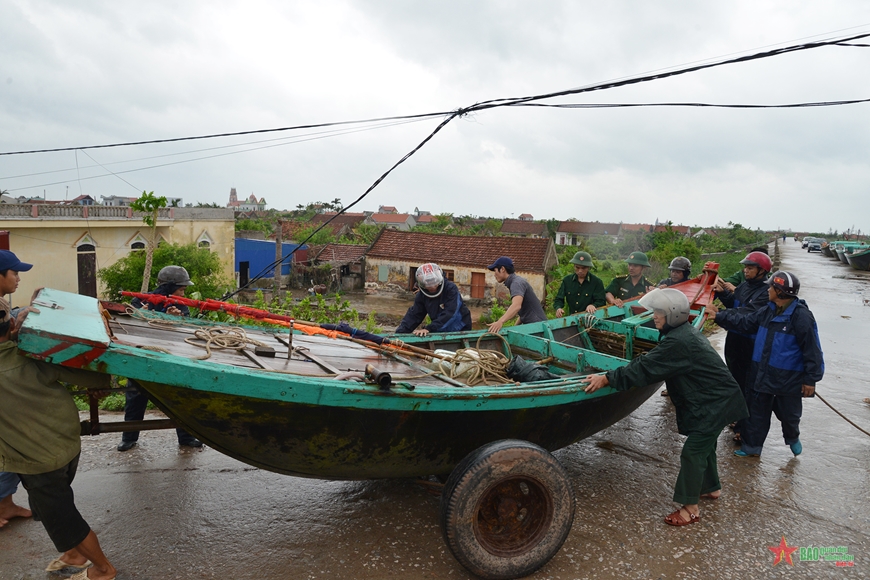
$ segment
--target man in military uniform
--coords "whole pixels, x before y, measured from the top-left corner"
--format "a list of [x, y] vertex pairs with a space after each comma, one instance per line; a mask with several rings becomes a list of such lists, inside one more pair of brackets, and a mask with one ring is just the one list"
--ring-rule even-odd
[[623, 307], [623, 301], [642, 295], [654, 289], [656, 285], [644, 276], [644, 269], [651, 266], [645, 253], [636, 250], [630, 254], [626, 261], [628, 265], [628, 276], [616, 276], [606, 289], [606, 299], [608, 303]]
[[566, 314], [571, 314], [584, 311], [591, 314], [598, 308], [606, 305], [606, 297], [603, 283], [600, 278], [589, 272], [594, 266], [591, 255], [583, 251], [577, 251], [570, 261], [574, 266], [574, 273], [564, 277], [554, 301], [555, 313], [558, 318]]

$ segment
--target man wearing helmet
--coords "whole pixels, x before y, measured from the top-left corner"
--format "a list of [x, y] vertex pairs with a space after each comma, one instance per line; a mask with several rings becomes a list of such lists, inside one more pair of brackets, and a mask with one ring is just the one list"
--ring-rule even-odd
[[[413, 304], [408, 310], [395, 333], [412, 333], [418, 336], [425, 336], [432, 332], [466, 331], [472, 328], [470, 311], [461, 298], [458, 287], [451, 281], [445, 280], [441, 268], [435, 263], [425, 263], [418, 268], [415, 275], [418, 288]], [[431, 322], [423, 328], [417, 328], [428, 314]]]
[[658, 288], [665, 288], [675, 284], [683, 282], [689, 279], [691, 268], [691, 262], [686, 257], [678, 256], [672, 260], [668, 267], [670, 273], [669, 277], [662, 280], [658, 283]]
[[[176, 265], [171, 265], [163, 268], [158, 272], [158, 287], [150, 293], [166, 296], [174, 296], [183, 297], [187, 287], [193, 284], [186, 269]], [[132, 379], [128, 379], [128, 389], [126, 393], [124, 421], [143, 421], [149, 398], [146, 392], [140, 389], [139, 384]], [[134, 298], [130, 304], [135, 308], [145, 308], [176, 316], [189, 316], [189, 308], [185, 305], [157, 305]], [[122, 433], [122, 442], [117, 446], [118, 451], [128, 451], [138, 444], [139, 431], [130, 431]], [[176, 429], [179, 445], [188, 447], [199, 448], [204, 444], [183, 429]]]
[[[742, 268], [730, 276], [724, 278], [722, 286], [723, 285], [724, 289], [733, 292], [738, 285], [745, 281], [745, 276], [743, 268]], [[760, 252], [769, 256], [768, 246], [763, 245], [751, 249], [750, 253], [755, 252]]]
[[750, 370], [748, 402], [750, 418], [746, 421], [741, 449], [734, 452], [738, 457], [759, 456], [770, 428], [771, 412], [775, 413], [782, 425], [783, 438], [795, 456], [803, 452], [799, 436], [799, 424], [802, 411], [802, 397], [814, 397], [816, 384], [824, 376], [824, 362], [816, 322], [805, 301], [797, 298], [801, 283], [794, 274], [786, 271], [778, 271], [768, 279], [768, 302], [765, 308], [750, 312], [734, 309], [716, 313], [715, 306], [711, 311], [715, 316], [715, 322], [723, 328], [756, 335]]
[[591, 255], [584, 251], [577, 251], [570, 261], [574, 266], [574, 273], [564, 277], [553, 303], [557, 317], [563, 317], [566, 307], [569, 314], [580, 312], [594, 313], [598, 307], [606, 305], [606, 297], [603, 282], [596, 276], [590, 273], [590, 269], [594, 267]]
[[628, 275], [615, 277], [606, 289], [606, 298], [608, 303], [621, 307], [625, 301], [641, 295], [654, 289], [655, 285], [644, 276], [644, 269], [651, 266], [645, 253], [636, 250], [630, 254], [626, 261], [628, 265]]
[[[740, 262], [743, 266], [743, 282], [736, 286], [733, 291], [729, 291], [725, 282], [721, 279], [717, 279], [716, 284], [717, 290], [716, 296], [727, 309], [737, 309], [747, 312], [764, 308], [768, 302], [768, 287], [766, 283], [767, 277], [772, 267], [772, 262], [766, 253], [759, 251], [752, 251]], [[755, 340], [754, 333], [747, 334], [734, 330], [728, 330], [724, 350], [726, 364], [746, 397], [749, 397], [748, 376]], [[741, 442], [744, 421], [734, 425], [734, 442]]]
[[700, 521], [699, 499], [717, 499], [721, 492], [716, 456], [717, 440], [723, 426], [747, 416], [746, 405], [737, 384], [715, 350], [701, 333], [687, 322], [690, 308], [688, 298], [677, 289], [655, 289], [641, 298], [637, 304], [653, 312], [653, 320], [662, 337], [658, 345], [643, 356], [633, 358], [626, 366], [588, 377], [585, 391], [590, 394], [605, 386], [623, 390], [665, 380], [675, 409], [678, 433], [687, 436], [681, 454], [681, 466], [672, 500], [684, 506], [665, 517], [666, 524], [679, 526]]

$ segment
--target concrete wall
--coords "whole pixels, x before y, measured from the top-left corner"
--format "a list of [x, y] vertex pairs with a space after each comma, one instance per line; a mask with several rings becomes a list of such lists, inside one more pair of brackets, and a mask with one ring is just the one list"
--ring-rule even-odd
[[[78, 292], [78, 275], [77, 246], [88, 239], [93, 240], [98, 270], [111, 265], [131, 251], [130, 245], [137, 235], [147, 238], [151, 232], [138, 216], [127, 217], [127, 211], [117, 212], [118, 208], [91, 206], [86, 219], [81, 212], [84, 206], [64, 206], [63, 216], [41, 215], [43, 205], [34, 210], [29, 206], [2, 205], [0, 209], [0, 230], [10, 231], [10, 249], [23, 261], [35, 264], [33, 269], [22, 273], [18, 291], [13, 296], [13, 305], [28, 304], [34, 288], [48, 287], [71, 292]], [[170, 243], [183, 244], [196, 243], [206, 234], [210, 242], [210, 249], [219, 255], [226, 278], [232, 280], [234, 275], [234, 218], [231, 210], [203, 210], [199, 208], [173, 208], [172, 214], [162, 210], [158, 223], [158, 240], [162, 238]], [[114, 210], [112, 217], [100, 217], [102, 210]], [[78, 208], [71, 212], [66, 208]]]

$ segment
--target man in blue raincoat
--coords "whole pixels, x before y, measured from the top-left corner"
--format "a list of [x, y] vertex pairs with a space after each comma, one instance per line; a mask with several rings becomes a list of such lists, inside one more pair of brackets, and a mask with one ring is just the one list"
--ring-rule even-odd
[[[414, 302], [405, 315], [396, 331], [397, 334], [413, 333], [418, 336], [425, 336], [433, 332], [471, 331], [472, 325], [470, 311], [461, 298], [458, 287], [452, 282], [444, 278], [441, 268], [436, 263], [427, 263], [420, 266], [415, 273], [418, 287]], [[418, 328], [428, 314], [431, 323]]]

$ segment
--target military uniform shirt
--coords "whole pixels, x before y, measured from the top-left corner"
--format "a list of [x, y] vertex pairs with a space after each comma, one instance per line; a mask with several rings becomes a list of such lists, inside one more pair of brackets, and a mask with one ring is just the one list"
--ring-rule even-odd
[[637, 285], [631, 283], [631, 276], [625, 275], [615, 277], [608, 286], [606, 292], [611, 294], [616, 298], [624, 301], [645, 294], [648, 286], [656, 286], [644, 276]]
[[589, 305], [600, 307], [606, 305], [606, 298], [603, 281], [589, 272], [581, 285], [577, 275], [573, 273], [563, 278], [561, 285], [555, 298], [553, 305], [555, 309], [564, 308], [571, 314], [579, 312], [584, 312]]

